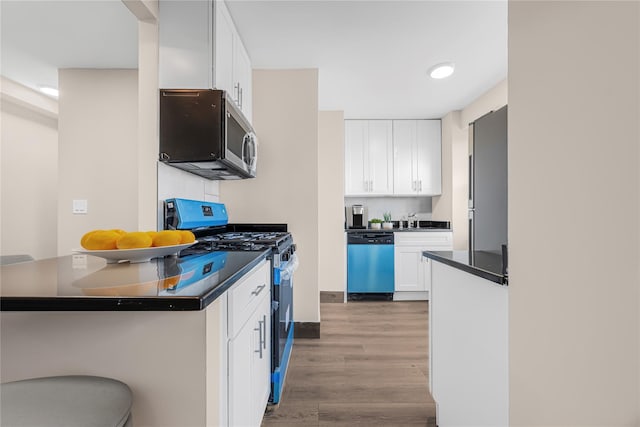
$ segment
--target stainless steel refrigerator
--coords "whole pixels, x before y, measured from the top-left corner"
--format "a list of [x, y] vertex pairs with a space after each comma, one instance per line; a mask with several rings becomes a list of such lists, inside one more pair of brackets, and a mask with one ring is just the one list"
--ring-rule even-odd
[[503, 271], [506, 267], [507, 221], [507, 105], [497, 110], [487, 114], [470, 124], [469, 135], [469, 247], [471, 262], [476, 251], [485, 251], [494, 252], [503, 256]]

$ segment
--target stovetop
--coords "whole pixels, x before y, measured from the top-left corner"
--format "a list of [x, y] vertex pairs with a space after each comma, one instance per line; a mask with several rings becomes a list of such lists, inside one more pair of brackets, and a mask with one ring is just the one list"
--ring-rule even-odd
[[207, 235], [198, 237], [198, 243], [180, 252], [181, 257], [190, 255], [207, 253], [215, 251], [263, 251], [269, 249], [276, 251], [281, 251], [286, 249], [292, 245], [292, 238], [290, 233], [286, 232], [226, 232], [222, 233]]
[[277, 245], [288, 238], [291, 234], [287, 232], [227, 232], [208, 236], [204, 236], [201, 240], [210, 242], [214, 242], [217, 244], [240, 244], [250, 242], [256, 244], [273, 245]]

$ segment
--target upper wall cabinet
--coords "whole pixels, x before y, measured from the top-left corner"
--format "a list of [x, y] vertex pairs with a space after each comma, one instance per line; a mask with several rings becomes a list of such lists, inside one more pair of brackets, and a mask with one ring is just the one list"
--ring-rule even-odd
[[345, 194], [362, 196], [387, 195], [393, 194], [393, 157], [392, 134], [392, 120], [345, 120]]
[[174, 0], [160, 0], [159, 5], [159, 83], [161, 88], [174, 88], [195, 89], [214, 88], [226, 90], [230, 96], [240, 107], [246, 117], [251, 121], [251, 66], [250, 59], [223, 0], [194, 1]]
[[394, 195], [411, 196], [419, 195], [434, 196], [441, 194], [441, 120], [393, 120], [394, 169]]
[[441, 194], [441, 120], [345, 120], [345, 196], [375, 196], [386, 195], [409, 196], [433, 196]]
[[159, 82], [160, 88], [183, 89], [200, 89], [213, 88], [213, 42], [212, 31], [213, 3], [209, 1], [194, 1], [160, 0], [159, 5]]
[[216, 87], [227, 91], [246, 116], [251, 122], [252, 81], [251, 62], [248, 54], [237, 31], [224, 1], [215, 1], [215, 8], [215, 77]]

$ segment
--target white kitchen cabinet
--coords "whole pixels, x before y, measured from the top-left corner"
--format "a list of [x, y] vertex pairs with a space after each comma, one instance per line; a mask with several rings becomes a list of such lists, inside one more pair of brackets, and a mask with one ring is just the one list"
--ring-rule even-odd
[[212, 57], [213, 49], [212, 26], [213, 6], [211, 1], [197, 1], [159, 0], [159, 82], [160, 88], [170, 88], [201, 89], [214, 87], [213, 76], [213, 61]]
[[393, 120], [394, 172], [394, 195], [414, 196], [419, 195], [432, 196], [441, 194], [441, 120]]
[[251, 61], [224, 1], [218, 0], [215, 3], [215, 79], [216, 87], [227, 91], [246, 117], [251, 121], [252, 94], [251, 73]]
[[220, 2], [216, 2], [215, 25], [215, 39], [216, 43], [214, 51], [214, 64], [216, 64], [215, 71], [215, 84], [216, 88], [226, 90], [235, 100], [235, 95], [233, 91], [234, 86], [233, 71], [233, 48], [235, 33], [233, 22], [224, 5]]
[[397, 246], [394, 248], [395, 274], [395, 292], [408, 291], [412, 291], [416, 292], [423, 291], [427, 291], [424, 276], [424, 270], [422, 266], [422, 248], [419, 246]]
[[407, 231], [394, 233], [394, 279], [395, 283], [394, 300], [424, 300], [429, 299], [431, 284], [431, 260], [422, 257], [422, 252], [426, 250], [440, 250], [445, 251], [452, 250], [452, 231]]
[[229, 426], [260, 426], [268, 400], [270, 389], [270, 375], [271, 333], [270, 312], [271, 304], [269, 263], [262, 266], [229, 290], [228, 309], [229, 316], [228, 323], [229, 336], [228, 349], [229, 377], [228, 381], [229, 391], [228, 395], [229, 419]]
[[393, 161], [392, 120], [345, 120], [345, 195], [374, 196], [393, 194]]
[[241, 109], [249, 121], [251, 121], [252, 95], [251, 78], [251, 62], [243, 43], [223, 0], [192, 1], [174, 0], [159, 0], [159, 84], [161, 88], [177, 88], [194, 89], [215, 88], [225, 90]]

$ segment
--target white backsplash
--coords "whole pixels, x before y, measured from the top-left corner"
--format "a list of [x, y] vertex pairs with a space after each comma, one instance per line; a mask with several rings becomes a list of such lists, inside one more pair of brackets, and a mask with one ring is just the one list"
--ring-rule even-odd
[[163, 217], [164, 213], [163, 201], [170, 198], [180, 198], [213, 202], [219, 202], [219, 181], [212, 181], [159, 162], [158, 165], [158, 220], [159, 228], [163, 227]]
[[375, 218], [383, 219], [383, 213], [390, 212], [393, 220], [398, 220], [405, 219], [409, 213], [415, 213], [418, 220], [432, 220], [432, 197], [345, 197], [345, 206], [350, 206], [356, 204], [360, 204], [367, 207], [368, 215], [368, 220]]

